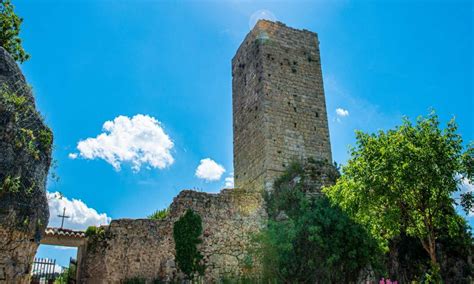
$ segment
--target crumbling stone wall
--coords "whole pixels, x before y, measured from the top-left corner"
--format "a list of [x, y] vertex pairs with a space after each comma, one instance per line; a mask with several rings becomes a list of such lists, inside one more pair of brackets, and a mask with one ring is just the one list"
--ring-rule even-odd
[[81, 264], [81, 280], [85, 283], [116, 283], [127, 279], [138, 278], [150, 281], [159, 280], [163, 281], [180, 280], [184, 279], [184, 275], [180, 273], [175, 262], [175, 252], [173, 236], [173, 225], [188, 209], [192, 209], [202, 217], [203, 226], [202, 243], [198, 248], [204, 257], [204, 264], [206, 268], [204, 277], [205, 283], [217, 281], [224, 278], [251, 275], [258, 269], [258, 265], [249, 252], [252, 247], [252, 236], [262, 228], [266, 215], [262, 205], [262, 196], [252, 191], [247, 191], [239, 189], [226, 189], [218, 194], [212, 194], [186, 190], [181, 192], [174, 200], [170, 207], [170, 213], [164, 220], [158, 220], [140, 219], [136, 220], [124, 219], [112, 221], [109, 226], [103, 226], [104, 230], [103, 238], [89, 238], [87, 244], [86, 251]]
[[46, 180], [51, 161], [51, 154], [52, 134], [35, 108], [34, 97], [20, 69], [7, 51], [0, 47], [0, 283], [28, 283], [29, 275], [33, 259], [40, 240], [48, 221], [49, 213], [45, 189]]
[[317, 34], [306, 30], [299, 30], [288, 27], [284, 24], [261, 20], [247, 36], [241, 45], [232, 61], [233, 94], [234, 152], [234, 166], [236, 187], [258, 190], [263, 188], [270, 189], [275, 178], [279, 176], [292, 161], [304, 162], [309, 158], [322, 161], [332, 161], [322, 76]]

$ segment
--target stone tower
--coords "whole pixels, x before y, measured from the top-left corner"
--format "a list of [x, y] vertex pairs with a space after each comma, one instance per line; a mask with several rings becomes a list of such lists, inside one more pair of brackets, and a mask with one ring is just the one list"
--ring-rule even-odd
[[275, 178], [279, 176], [292, 161], [303, 162], [309, 158], [325, 161], [332, 161], [320, 58], [318, 34], [305, 30], [299, 30], [288, 27], [282, 23], [260, 20], [244, 39], [232, 61], [233, 91], [233, 119], [235, 188], [264, 189], [270, 189]]

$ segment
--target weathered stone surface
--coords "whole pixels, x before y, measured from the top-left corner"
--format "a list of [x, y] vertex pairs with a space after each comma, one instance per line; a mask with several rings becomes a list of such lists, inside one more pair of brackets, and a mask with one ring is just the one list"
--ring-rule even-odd
[[136, 220], [125, 219], [115, 220], [108, 226], [104, 226], [105, 231], [104, 238], [98, 239], [90, 239], [87, 244], [86, 253], [81, 264], [81, 280], [87, 283], [117, 283], [126, 279], [141, 278], [149, 281], [156, 280], [166, 281], [183, 279], [184, 277], [176, 267], [173, 234], [173, 224], [184, 214], [187, 209], [192, 209], [202, 217], [203, 227], [202, 244], [198, 247], [204, 257], [204, 263], [206, 267], [204, 281], [213, 282], [225, 277], [240, 276], [250, 274], [259, 267], [250, 265], [248, 250], [252, 247], [251, 236], [263, 226], [266, 215], [261, 204], [262, 200], [260, 195], [253, 192], [236, 189], [237, 190], [224, 190], [218, 194], [211, 194], [186, 190], [181, 192], [174, 200], [170, 208], [170, 214], [163, 220], [140, 219]]
[[292, 161], [304, 162], [309, 158], [322, 161], [332, 161], [322, 76], [317, 34], [306, 30], [299, 30], [288, 27], [284, 24], [261, 20], [245, 38], [232, 61], [233, 91], [234, 157], [235, 184], [237, 188], [270, 189], [275, 178], [279, 176]]
[[47, 176], [51, 161], [51, 150], [52, 136], [51, 132], [44, 123], [40, 115], [36, 110], [33, 96], [20, 69], [9, 54], [0, 46], [0, 190], [0, 283], [28, 283], [31, 264], [43, 232], [48, 221], [49, 215], [45, 186]]

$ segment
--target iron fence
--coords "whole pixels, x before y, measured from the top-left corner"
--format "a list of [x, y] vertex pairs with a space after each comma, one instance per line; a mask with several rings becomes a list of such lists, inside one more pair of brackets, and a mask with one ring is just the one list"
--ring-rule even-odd
[[56, 278], [60, 275], [62, 271], [57, 271], [56, 261], [55, 259], [39, 258], [35, 258], [33, 263], [32, 270], [31, 284], [48, 283], [53, 283]]

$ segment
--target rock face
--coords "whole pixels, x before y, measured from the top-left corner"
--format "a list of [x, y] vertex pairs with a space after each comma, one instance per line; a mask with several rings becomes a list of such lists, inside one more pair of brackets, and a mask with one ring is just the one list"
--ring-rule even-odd
[[46, 180], [51, 161], [52, 132], [44, 123], [40, 115], [36, 110], [33, 95], [22, 73], [10, 54], [0, 47], [0, 283], [5, 280], [9, 283], [28, 283], [29, 276], [32, 262], [49, 217], [48, 205], [45, 190]]
[[175, 261], [175, 252], [173, 234], [173, 225], [188, 209], [192, 209], [202, 217], [203, 227], [202, 243], [197, 247], [204, 257], [205, 272], [204, 283], [216, 282], [221, 279], [231, 277], [243, 277], [247, 275], [254, 275], [258, 267], [249, 252], [252, 247], [252, 234], [257, 232], [263, 227], [266, 214], [261, 203], [261, 195], [253, 192], [236, 189], [226, 189], [218, 194], [211, 194], [186, 190], [181, 192], [174, 200], [170, 207], [170, 214], [164, 220], [155, 220], [143, 219], [135, 220], [125, 219], [112, 221], [110, 225], [102, 227], [103, 233], [88, 238], [87, 248], [81, 264], [81, 274], [80, 279], [85, 283], [115, 283], [136, 278], [151, 282], [157, 280], [166, 282], [183, 280], [184, 276], [177, 268]]

